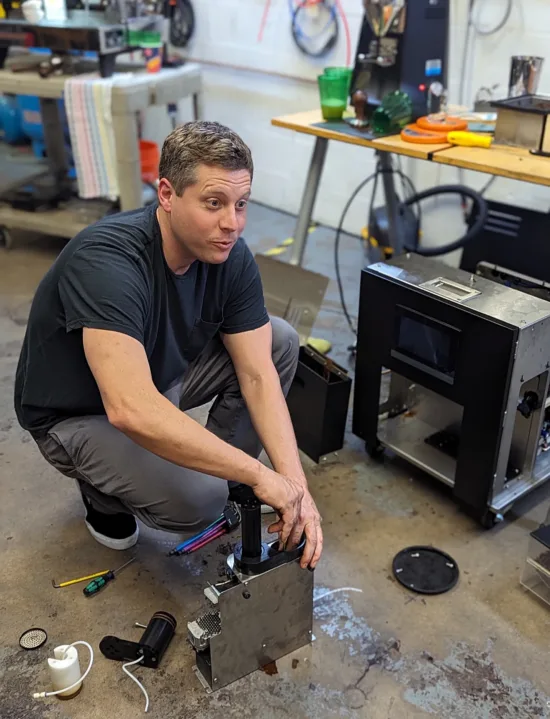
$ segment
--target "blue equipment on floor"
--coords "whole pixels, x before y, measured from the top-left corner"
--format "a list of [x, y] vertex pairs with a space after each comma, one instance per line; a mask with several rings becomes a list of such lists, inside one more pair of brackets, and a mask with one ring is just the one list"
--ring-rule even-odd
[[[40, 98], [36, 96], [24, 95], [19, 95], [16, 99], [16, 103], [21, 115], [23, 132], [31, 141], [34, 154], [37, 157], [42, 158], [46, 156], [44, 137], [44, 131], [40, 106]], [[65, 105], [63, 100], [59, 100], [58, 105], [64, 132], [65, 142], [65, 147], [68, 158], [69, 170], [69, 177], [73, 180], [76, 176], [72, 155], [69, 128], [65, 110]]]
[[10, 95], [0, 96], [0, 139], [9, 144], [17, 144], [25, 141], [25, 136], [22, 124], [22, 116], [15, 97]]

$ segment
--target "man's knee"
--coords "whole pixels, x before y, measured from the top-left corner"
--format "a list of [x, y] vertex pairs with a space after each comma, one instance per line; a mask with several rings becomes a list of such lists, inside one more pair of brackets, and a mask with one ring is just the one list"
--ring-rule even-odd
[[277, 317], [271, 318], [273, 340], [272, 341], [272, 351], [273, 361], [279, 373], [283, 386], [290, 385], [295, 373], [298, 361], [299, 349], [300, 345], [298, 333], [289, 323], [282, 319]]
[[220, 517], [228, 501], [228, 483], [217, 478], [187, 470], [190, 476], [185, 479], [193, 484], [193, 491], [178, 491], [175, 487], [164, 497], [151, 502], [148, 506], [136, 507], [131, 507], [132, 511], [146, 524], [152, 528], [175, 532], [190, 532], [195, 533], [200, 531]]

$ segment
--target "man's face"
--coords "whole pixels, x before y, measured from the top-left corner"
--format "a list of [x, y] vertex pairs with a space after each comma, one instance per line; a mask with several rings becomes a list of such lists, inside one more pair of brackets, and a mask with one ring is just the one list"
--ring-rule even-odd
[[181, 197], [176, 196], [168, 182], [168, 187], [159, 187], [163, 208], [168, 211], [172, 233], [178, 244], [187, 257], [211, 264], [219, 264], [226, 261], [230, 252], [243, 230], [246, 222], [247, 206], [251, 188], [250, 173], [246, 170], [229, 171], [215, 166], [199, 165], [196, 171], [196, 182], [184, 190]]

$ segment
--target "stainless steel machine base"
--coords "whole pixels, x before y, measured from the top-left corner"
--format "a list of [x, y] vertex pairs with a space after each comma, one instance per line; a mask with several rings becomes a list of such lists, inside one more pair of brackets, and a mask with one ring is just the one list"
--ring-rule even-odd
[[[381, 419], [378, 428], [378, 438], [382, 446], [451, 487], [455, 484], [457, 459], [436, 445], [431, 439], [452, 427], [456, 428], [458, 438], [463, 412], [460, 406], [417, 385], [412, 385], [404, 377], [394, 374], [391, 381], [395, 386], [402, 382], [410, 385], [406, 410], [397, 416]], [[515, 501], [545, 482], [550, 476], [550, 452], [535, 452], [533, 457], [533, 449], [529, 455], [530, 464], [521, 471], [517, 461], [506, 468], [502, 489], [491, 497], [487, 508], [496, 516], [505, 514], [512, 506]], [[516, 423], [511, 450], [511, 458], [516, 460], [525, 455], [529, 438], [533, 441], [537, 437], [542, 414], [533, 414], [533, 422], [520, 415], [516, 415]], [[385, 406], [392, 403], [392, 394]], [[550, 404], [550, 398], [546, 403], [547, 408]]]
[[196, 653], [196, 672], [202, 684], [209, 690], [219, 689], [278, 659], [287, 654], [312, 642], [313, 602], [313, 573], [300, 567], [299, 558], [257, 575], [242, 575], [235, 566], [233, 554], [227, 560], [229, 575], [228, 581], [205, 588], [204, 593], [211, 605], [210, 611], [188, 624], [188, 638]]

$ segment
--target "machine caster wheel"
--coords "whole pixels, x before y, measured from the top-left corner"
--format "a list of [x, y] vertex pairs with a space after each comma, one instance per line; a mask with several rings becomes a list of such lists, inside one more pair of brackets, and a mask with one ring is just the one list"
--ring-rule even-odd
[[13, 243], [13, 239], [9, 231], [5, 228], [0, 228], [0, 246], [8, 250], [12, 249]]
[[376, 461], [380, 462], [384, 459], [385, 448], [381, 443], [377, 441], [376, 445], [372, 448], [367, 445], [366, 448], [367, 453], [370, 458]]
[[481, 517], [480, 520], [481, 525], [486, 529], [492, 529], [498, 524], [502, 522], [504, 518], [500, 513], [496, 514], [488, 509]]

